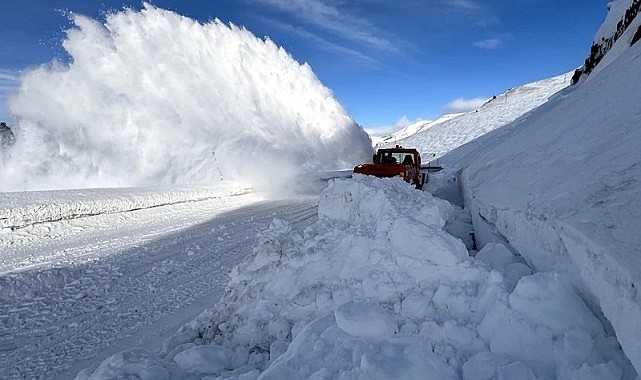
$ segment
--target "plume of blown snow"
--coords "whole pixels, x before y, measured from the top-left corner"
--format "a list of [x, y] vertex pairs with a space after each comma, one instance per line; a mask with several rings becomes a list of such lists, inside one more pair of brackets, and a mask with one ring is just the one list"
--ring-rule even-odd
[[79, 15], [71, 14], [75, 26], [67, 31], [63, 45], [71, 58], [70, 64], [53, 62], [22, 74], [19, 91], [10, 100], [10, 111], [18, 121], [17, 130], [18, 138], [8, 160], [0, 164], [0, 191], [88, 187], [151, 186], [215, 182], [222, 179], [243, 180], [258, 187], [286, 185], [291, 189], [292, 180], [320, 170], [348, 167], [371, 156], [371, 142], [367, 134], [349, 117], [330, 91], [322, 85], [308, 65], [299, 63], [271, 41], [259, 39], [247, 30], [215, 20], [204, 24], [146, 3], [140, 11], [130, 9], [108, 15], [104, 23]]

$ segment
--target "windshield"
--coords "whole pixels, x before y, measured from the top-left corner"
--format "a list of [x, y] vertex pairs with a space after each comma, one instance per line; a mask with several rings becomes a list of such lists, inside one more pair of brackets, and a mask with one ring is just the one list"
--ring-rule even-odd
[[415, 160], [413, 154], [405, 152], [382, 152], [381, 163], [384, 164], [395, 164], [414, 165]]

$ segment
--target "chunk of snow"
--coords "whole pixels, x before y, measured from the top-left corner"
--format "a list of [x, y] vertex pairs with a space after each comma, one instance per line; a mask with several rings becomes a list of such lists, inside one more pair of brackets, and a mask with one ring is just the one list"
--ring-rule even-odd
[[505, 273], [507, 266], [515, 262], [515, 255], [510, 251], [501, 243], [488, 243], [477, 253], [475, 257], [486, 264], [492, 269], [495, 269], [503, 273]]
[[173, 359], [181, 369], [190, 374], [209, 375], [213, 375], [218, 374], [222, 371], [232, 367], [233, 352], [227, 348], [221, 346], [211, 345], [201, 345], [192, 347], [175, 355]]
[[138, 348], [134, 348], [129, 350], [117, 353], [106, 359], [99, 366], [93, 373], [89, 374], [82, 372], [75, 378], [78, 380], [105, 380], [119, 378], [134, 378], [142, 380], [171, 380], [175, 375], [180, 373], [175, 366], [160, 359], [148, 352]]
[[537, 380], [537, 377], [529, 367], [523, 363], [517, 361], [504, 366], [497, 367], [497, 374], [498, 380], [509, 380], [513, 379], [532, 380]]
[[363, 302], [357, 303], [352, 302], [341, 305], [337, 308], [334, 314], [337, 326], [343, 331], [355, 337], [372, 338], [383, 338], [391, 336], [397, 331], [397, 327], [383, 307], [377, 303], [367, 303]]
[[574, 328], [581, 328], [596, 334], [601, 332], [602, 325], [572, 288], [570, 282], [564, 277], [556, 273], [537, 273], [530, 276], [525, 276], [517, 283], [516, 287], [509, 297], [510, 307], [515, 310], [525, 315], [531, 320], [540, 325], [548, 327], [555, 332], [562, 332]]
[[395, 221], [389, 233], [390, 243], [392, 248], [401, 255], [409, 256], [415, 259], [428, 261], [436, 265], [453, 266], [459, 262], [468, 258], [468, 252], [465, 246], [460, 240], [441, 230], [429, 226], [418, 224], [411, 220], [400, 218]]

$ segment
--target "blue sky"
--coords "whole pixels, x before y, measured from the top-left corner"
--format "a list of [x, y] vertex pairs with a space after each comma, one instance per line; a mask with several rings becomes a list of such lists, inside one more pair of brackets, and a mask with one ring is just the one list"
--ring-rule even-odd
[[[245, 27], [259, 37], [267, 36], [290, 53], [299, 61], [309, 63], [321, 81], [329, 88], [357, 122], [367, 128], [392, 126], [403, 116], [410, 120], [435, 118], [443, 113], [456, 110], [455, 101], [490, 97], [511, 87], [567, 72], [581, 65], [588, 53], [592, 39], [605, 17], [607, 1], [562, 0], [225, 0], [153, 0], [152, 4], [204, 22], [216, 18]], [[142, 1], [117, 0], [0, 0], [0, 102], [4, 102], [18, 71], [56, 59], [66, 59], [61, 44], [64, 31], [71, 26], [63, 11], [72, 11], [103, 20], [105, 11], [126, 7], [141, 8]], [[8, 119], [6, 108], [0, 105], [0, 120]]]

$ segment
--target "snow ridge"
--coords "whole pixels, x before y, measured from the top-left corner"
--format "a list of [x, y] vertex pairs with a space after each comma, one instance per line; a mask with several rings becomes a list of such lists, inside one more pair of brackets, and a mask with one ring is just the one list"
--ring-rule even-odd
[[39, 192], [0, 193], [0, 228], [17, 229], [39, 223], [60, 221], [95, 215], [130, 211], [161, 206], [241, 195], [252, 191], [247, 186], [234, 182], [229, 181], [211, 186], [190, 186], [158, 189], [150, 188], [125, 188], [103, 189], [66, 190]]

